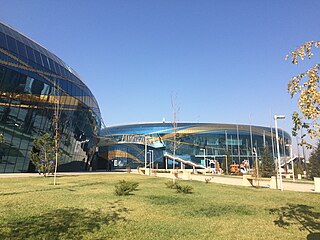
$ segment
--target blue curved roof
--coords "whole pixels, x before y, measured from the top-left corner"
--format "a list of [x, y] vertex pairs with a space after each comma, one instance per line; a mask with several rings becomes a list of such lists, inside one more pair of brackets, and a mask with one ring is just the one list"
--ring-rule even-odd
[[[273, 134], [275, 133], [275, 129], [266, 127], [235, 124], [208, 123], [185, 123], [177, 123], [177, 131], [184, 131], [186, 134], [189, 130], [190, 133], [194, 133], [195, 131], [199, 133], [208, 133], [213, 132], [217, 133], [219, 132], [224, 133], [224, 131], [228, 131], [228, 133], [236, 133], [238, 128], [238, 131], [243, 133], [250, 132], [250, 128], [253, 133], [270, 135], [272, 130]], [[136, 123], [134, 124], [120, 125], [108, 127], [101, 131], [101, 135], [109, 135], [136, 134], [167, 134], [173, 132], [173, 123]], [[291, 139], [290, 135], [286, 132], [279, 129], [279, 136], [282, 136], [282, 131], [286, 138]]]

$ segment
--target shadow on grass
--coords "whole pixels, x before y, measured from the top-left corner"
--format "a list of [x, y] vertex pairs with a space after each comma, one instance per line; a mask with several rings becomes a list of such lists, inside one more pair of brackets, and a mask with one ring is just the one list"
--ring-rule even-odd
[[81, 183], [74, 183], [74, 185], [65, 185], [57, 183], [58, 186], [53, 187], [53, 183], [48, 184], [48, 187], [39, 189], [19, 191], [7, 192], [0, 193], [0, 196], [13, 195], [23, 194], [26, 193], [43, 192], [54, 191], [64, 189], [67, 187], [67, 190], [70, 191], [76, 191], [76, 188], [80, 188], [84, 187], [93, 186], [103, 185], [107, 183], [103, 182], [93, 182], [85, 183], [87, 182]]
[[297, 225], [300, 231], [304, 231], [305, 230], [309, 232], [307, 236], [307, 240], [320, 239], [320, 212], [313, 211], [313, 207], [305, 205], [299, 204], [290, 204], [286, 207], [277, 208], [273, 209], [270, 209], [270, 214], [277, 214], [278, 219], [274, 220], [274, 224], [282, 228], [287, 229], [291, 226]]
[[175, 196], [161, 196], [152, 195], [147, 197], [147, 199], [152, 203], [150, 204], [159, 205], [170, 205], [177, 204], [184, 201], [180, 198]]
[[212, 205], [207, 207], [194, 210], [194, 211], [186, 213], [190, 216], [201, 217], [209, 217], [207, 218], [216, 217], [230, 215], [241, 216], [254, 215], [254, 210], [250, 208], [245, 206], [225, 205]]
[[128, 209], [122, 206], [121, 202], [111, 203], [107, 212], [99, 210], [94, 210], [75, 208], [67, 208], [59, 209], [36, 216], [22, 218], [3, 223], [0, 227], [0, 239], [82, 239], [85, 234], [92, 233], [98, 230], [105, 225], [109, 225], [121, 220], [126, 221], [125, 215], [128, 211]]

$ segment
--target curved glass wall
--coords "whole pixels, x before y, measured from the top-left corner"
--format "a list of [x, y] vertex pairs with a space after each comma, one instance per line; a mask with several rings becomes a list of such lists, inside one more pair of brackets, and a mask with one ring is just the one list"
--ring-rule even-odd
[[33, 138], [45, 133], [53, 133], [53, 111], [55, 102], [59, 103], [59, 123], [60, 148], [63, 153], [60, 160], [59, 170], [74, 171], [85, 170], [91, 162], [96, 149], [97, 137], [100, 131], [101, 123], [100, 111], [96, 100], [90, 90], [80, 79], [78, 74], [53, 54], [33, 41], [4, 24], [0, 22], [0, 133], [5, 139], [0, 145], [0, 172], [21, 172], [34, 171], [34, 167], [30, 162], [30, 154]]
[[[255, 157], [252, 151], [256, 150], [258, 158], [261, 158], [265, 147], [273, 157], [276, 158], [276, 152], [275, 129], [257, 126], [224, 124], [196, 123], [178, 123], [176, 130], [176, 156], [185, 160], [189, 160], [199, 164], [203, 164], [204, 152], [206, 160], [217, 160], [222, 162], [226, 155], [230, 156], [232, 162], [236, 163], [240, 163], [244, 160], [248, 160], [252, 164]], [[146, 137], [148, 149], [147, 159], [155, 162], [154, 167], [163, 168], [165, 163], [163, 155], [166, 153], [173, 154], [174, 142], [174, 131], [172, 123], [152, 123], [148, 124], [136, 124], [111, 127], [103, 129], [101, 133], [118, 144], [111, 144], [99, 148], [100, 157], [116, 162], [115, 166], [140, 166], [144, 165], [145, 157], [145, 147], [144, 142]], [[290, 151], [291, 139], [289, 134], [280, 129], [278, 131], [279, 135], [280, 153], [281, 157], [289, 157]]]

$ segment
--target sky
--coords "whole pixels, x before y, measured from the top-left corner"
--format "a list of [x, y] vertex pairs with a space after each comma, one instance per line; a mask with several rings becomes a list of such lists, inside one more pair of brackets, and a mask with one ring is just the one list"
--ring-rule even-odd
[[285, 60], [285, 55], [308, 40], [319, 40], [320, 29], [318, 11], [320, 7], [320, 1], [274, 0], [263, 1], [253, 0], [192, 0], [54, 0], [0, 0], [1, 11], [0, 20], [8, 24], [48, 49], [77, 71], [95, 96], [99, 104], [103, 119], [106, 126], [128, 123], [143, 122], [173, 121], [172, 98], [178, 111], [178, 122], [201, 122], [247, 124], [269, 126], [274, 124], [272, 116], [276, 114], [286, 115], [286, 120], [279, 120], [278, 125], [291, 133], [291, 113], [297, 109], [297, 98], [291, 99], [287, 91], [287, 84], [291, 77], [305, 70], [318, 59], [310, 60], [294, 65]]

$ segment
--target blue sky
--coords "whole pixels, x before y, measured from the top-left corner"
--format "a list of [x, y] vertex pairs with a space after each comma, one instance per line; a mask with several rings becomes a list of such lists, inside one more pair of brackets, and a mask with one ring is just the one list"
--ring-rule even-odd
[[308, 40], [319, 40], [319, 17], [320, 1], [280, 1], [236, 0], [230, 1], [148, 0], [83, 1], [77, 0], [33, 1], [29, 0], [9, 1], [0, 0], [1, 8], [0, 19], [44, 46], [58, 56], [79, 73], [97, 98], [106, 126], [123, 123], [161, 121], [164, 117], [168, 121], [172, 120], [171, 96], [176, 96], [177, 105], [180, 109], [178, 116], [179, 121], [237, 123], [270, 126], [273, 114], [284, 114], [288, 118], [279, 122], [279, 126], [290, 132], [291, 122], [290, 114], [297, 109], [295, 101], [291, 100], [287, 90], [287, 84], [290, 77], [305, 69], [314, 62], [309, 60], [297, 66], [284, 59], [286, 54]]

